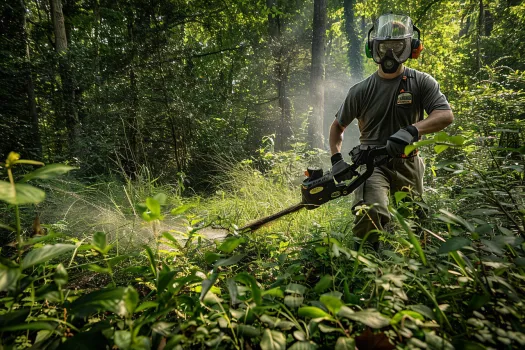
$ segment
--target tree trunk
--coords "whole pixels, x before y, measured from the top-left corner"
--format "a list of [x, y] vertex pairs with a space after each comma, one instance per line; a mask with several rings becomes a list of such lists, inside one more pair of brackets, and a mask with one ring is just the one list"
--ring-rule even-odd
[[19, 0], [23, 11], [22, 21], [23, 31], [23, 38], [25, 42], [26, 56], [26, 88], [28, 103], [29, 120], [32, 130], [32, 143], [34, 146], [36, 159], [42, 159], [42, 147], [39, 126], [39, 120], [37, 112], [36, 102], [34, 88], [34, 83], [32, 75], [32, 68], [30, 52], [29, 34], [28, 34], [26, 18], [26, 8], [23, 0]]
[[484, 15], [484, 9], [483, 0], [479, 0], [479, 10], [477, 27], [476, 40], [476, 58], [478, 69], [479, 72], [481, 69], [482, 62], [481, 61], [481, 49], [480, 38], [483, 33], [482, 27], [483, 29]]
[[356, 0], [344, 0], [344, 8], [345, 30], [349, 45], [347, 53], [351, 77], [356, 81], [362, 81], [364, 69], [362, 55], [362, 48], [360, 44], [359, 36], [356, 27], [354, 9]]
[[312, 59], [310, 81], [310, 101], [312, 109], [309, 113], [308, 118], [308, 139], [309, 145], [313, 148], [323, 148], [324, 143], [323, 132], [324, 106], [325, 55], [327, 14], [326, 5], [326, 0], [314, 0], [313, 34], [312, 43]]
[[64, 116], [68, 133], [68, 142], [70, 155], [74, 156], [78, 155], [79, 123], [78, 113], [76, 107], [75, 88], [71, 70], [67, 55], [68, 47], [64, 17], [62, 10], [62, 5], [61, 0], [50, 0], [52, 21], [53, 21], [55, 41], [55, 49], [58, 56], [59, 66], [59, 70], [61, 78], [63, 98], [65, 107]]
[[[274, 79], [277, 89], [280, 113], [280, 117], [276, 134], [276, 149], [280, 151], [288, 149], [292, 134], [291, 121], [291, 102], [287, 95], [287, 75], [286, 58], [284, 52], [285, 48], [281, 41], [281, 24], [279, 15], [270, 12], [268, 19], [270, 41], [270, 45], [274, 62]], [[277, 6], [277, 0], [266, 0], [267, 7], [270, 9]]]

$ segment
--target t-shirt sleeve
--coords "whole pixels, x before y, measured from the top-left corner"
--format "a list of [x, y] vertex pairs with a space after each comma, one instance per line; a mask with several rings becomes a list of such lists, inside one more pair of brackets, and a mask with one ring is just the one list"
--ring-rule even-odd
[[345, 100], [336, 114], [336, 118], [342, 127], [346, 127], [355, 119], [359, 117], [359, 111], [358, 106], [359, 106], [357, 90], [354, 85], [349, 91], [345, 99]]
[[434, 110], [451, 110], [450, 106], [445, 96], [441, 91], [438, 83], [431, 75], [425, 74], [422, 80], [422, 101], [425, 111], [429, 114]]

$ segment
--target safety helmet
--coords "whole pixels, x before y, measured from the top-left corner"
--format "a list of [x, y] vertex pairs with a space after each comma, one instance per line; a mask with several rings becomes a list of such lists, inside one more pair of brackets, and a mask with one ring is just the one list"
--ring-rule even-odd
[[[391, 71], [397, 69], [398, 66], [409, 58], [417, 58], [423, 47], [420, 41], [420, 31], [412, 22], [410, 16], [399, 14], [388, 13], [380, 16], [369, 31], [366, 49], [367, 57], [373, 58], [374, 62], [381, 65], [385, 71]], [[414, 32], [417, 32], [417, 39], [414, 38]]]

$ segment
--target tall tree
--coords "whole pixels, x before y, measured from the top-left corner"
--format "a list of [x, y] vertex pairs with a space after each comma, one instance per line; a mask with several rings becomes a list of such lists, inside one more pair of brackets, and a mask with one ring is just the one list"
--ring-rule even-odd
[[31, 125], [32, 143], [37, 158], [41, 160], [42, 152], [42, 148], [39, 127], [39, 121], [37, 111], [36, 100], [35, 96], [33, 75], [30, 50], [30, 37], [28, 32], [26, 16], [27, 16], [27, 12], [25, 4], [23, 0], [20, 0], [20, 4], [22, 9], [22, 32], [25, 43], [25, 51], [26, 89], [28, 103], [29, 125]]
[[280, 114], [276, 136], [277, 140], [276, 145], [278, 150], [285, 150], [288, 148], [290, 139], [292, 135], [291, 120], [291, 101], [287, 94], [288, 67], [289, 59], [285, 52], [286, 48], [282, 41], [282, 25], [280, 16], [277, 10], [277, 0], [266, 0], [267, 7], [271, 10], [268, 15], [268, 26], [270, 41], [270, 45], [274, 62], [273, 67], [273, 76], [277, 89]]
[[55, 42], [55, 50], [58, 56], [59, 70], [61, 79], [63, 100], [64, 104], [63, 115], [68, 132], [68, 137], [69, 151], [71, 155], [76, 155], [78, 148], [79, 129], [80, 125], [78, 115], [75, 99], [75, 88], [73, 80], [73, 76], [68, 57], [68, 43], [65, 23], [61, 0], [50, 0], [51, 17], [53, 22]]
[[362, 47], [361, 47], [355, 19], [355, 10], [356, 0], [344, 0], [345, 31], [349, 45], [347, 53], [351, 76], [355, 81], [359, 81], [363, 79], [363, 75], [364, 69], [362, 55]]
[[312, 109], [309, 113], [308, 124], [308, 139], [310, 147], [318, 148], [322, 148], [324, 143], [323, 131], [324, 103], [325, 54], [326, 40], [327, 13], [326, 0], [314, 0], [313, 30], [312, 43], [312, 55], [309, 94], [310, 92], [310, 101]]

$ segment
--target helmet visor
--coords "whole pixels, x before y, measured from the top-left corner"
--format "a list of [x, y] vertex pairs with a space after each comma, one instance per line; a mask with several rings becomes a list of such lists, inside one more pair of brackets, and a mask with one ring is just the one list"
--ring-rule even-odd
[[375, 28], [374, 39], [382, 40], [395, 39], [404, 39], [413, 36], [413, 26], [411, 18], [409, 16], [396, 14], [384, 14], [379, 17], [376, 23]]
[[385, 56], [388, 51], [388, 50], [392, 49], [393, 53], [399, 58], [402, 54], [405, 48], [405, 40], [387, 40], [385, 41], [379, 41], [378, 44], [378, 54], [381, 58]]
[[389, 51], [392, 51], [393, 56], [399, 63], [403, 63], [410, 57], [411, 53], [411, 38], [409, 37], [404, 39], [398, 40], [382, 40], [374, 39], [372, 48], [373, 58], [376, 63], [381, 63]]

